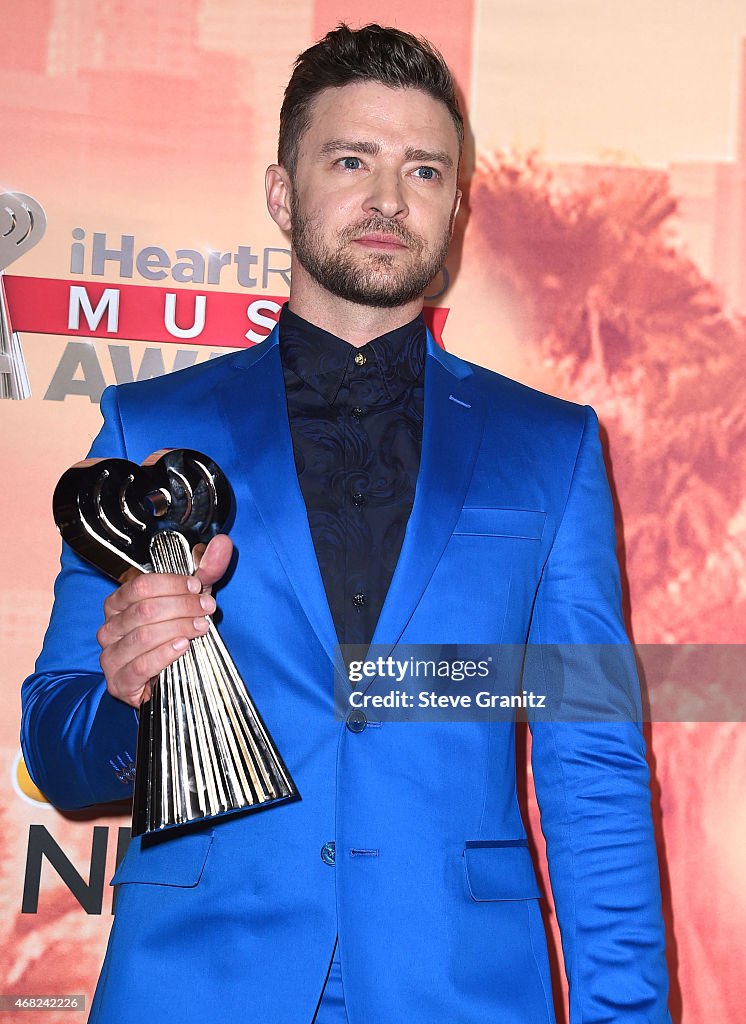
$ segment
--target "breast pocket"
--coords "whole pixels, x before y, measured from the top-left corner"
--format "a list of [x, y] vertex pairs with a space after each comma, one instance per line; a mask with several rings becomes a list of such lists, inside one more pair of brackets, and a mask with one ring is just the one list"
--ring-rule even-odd
[[143, 846], [139, 837], [132, 840], [125, 856], [109, 883], [113, 886], [128, 883], [138, 883], [184, 887], [196, 887], [201, 879], [213, 840], [213, 833], [195, 833], [178, 835]]
[[462, 509], [453, 531], [454, 536], [471, 536], [502, 537], [538, 541], [542, 538], [547, 512], [539, 510], [508, 508], [467, 506]]
[[476, 902], [491, 901], [510, 901], [540, 898], [542, 894], [538, 886], [531, 856], [525, 839], [510, 840], [478, 840], [465, 842], [463, 853], [466, 885], [469, 896]]

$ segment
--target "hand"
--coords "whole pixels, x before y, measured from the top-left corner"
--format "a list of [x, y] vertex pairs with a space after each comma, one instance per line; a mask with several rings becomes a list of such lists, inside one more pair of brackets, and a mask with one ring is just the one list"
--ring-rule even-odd
[[197, 569], [193, 576], [161, 573], [135, 573], [104, 601], [105, 620], [96, 635], [102, 649], [100, 663], [106, 679], [108, 692], [135, 708], [151, 698], [150, 681], [183, 654], [191, 639], [207, 632], [209, 623], [206, 617], [215, 611], [216, 603], [210, 592], [212, 585], [224, 575], [232, 555], [233, 545], [227, 535], [216, 535], [207, 546], [198, 545], [194, 552]]

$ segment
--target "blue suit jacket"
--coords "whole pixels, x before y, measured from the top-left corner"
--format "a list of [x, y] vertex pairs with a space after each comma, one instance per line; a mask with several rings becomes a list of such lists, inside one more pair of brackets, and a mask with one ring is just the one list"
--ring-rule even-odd
[[[218, 823], [146, 848], [134, 839], [112, 882], [120, 885], [117, 909], [90, 1020], [99, 1022], [257, 1020], [294, 1024], [310, 1023], [338, 930], [349, 1024], [545, 1024], [554, 1020], [540, 897], [516, 797], [514, 728], [506, 722], [384, 722], [354, 733], [333, 717], [332, 664], [336, 639], [294, 465], [276, 331], [260, 346], [157, 379], [108, 389], [103, 398], [104, 424], [90, 454], [141, 460], [161, 446], [205, 450], [224, 468], [236, 493], [236, 570], [218, 593], [224, 638], [299, 788], [302, 800]], [[423, 445], [416, 495], [400, 557], [373, 639], [375, 643], [625, 643], [611, 502], [593, 410], [545, 395], [443, 351], [428, 334]], [[572, 1024], [667, 1022], [664, 936], [643, 737], [637, 722], [534, 724], [532, 763], [570, 987]], [[54, 804], [67, 809], [127, 796], [110, 763], [135, 745], [135, 712], [106, 693], [95, 635], [111, 584], [65, 549], [53, 614], [36, 671], [24, 684], [22, 747], [31, 776]], [[322, 861], [321, 847], [336, 842], [336, 864]]]

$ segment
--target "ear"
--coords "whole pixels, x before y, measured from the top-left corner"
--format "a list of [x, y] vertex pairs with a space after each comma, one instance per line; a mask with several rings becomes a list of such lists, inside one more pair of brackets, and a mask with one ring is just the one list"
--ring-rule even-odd
[[290, 201], [291, 185], [288, 173], [281, 165], [273, 164], [266, 169], [265, 183], [267, 206], [270, 215], [276, 224], [285, 232], [290, 232], [291, 226]]
[[460, 189], [456, 189], [450, 221], [450, 234], [453, 235], [455, 226], [455, 222], [460, 206], [463, 193]]

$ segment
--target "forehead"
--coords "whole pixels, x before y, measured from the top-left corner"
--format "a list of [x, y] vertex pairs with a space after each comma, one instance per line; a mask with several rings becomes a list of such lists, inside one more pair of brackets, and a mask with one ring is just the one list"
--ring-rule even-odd
[[309, 126], [301, 140], [300, 149], [311, 155], [333, 137], [345, 137], [377, 142], [385, 146], [392, 146], [445, 149], [451, 153], [455, 166], [459, 153], [458, 135], [451, 115], [445, 104], [418, 88], [393, 88], [377, 82], [356, 82], [340, 87], [326, 88], [315, 96], [309, 109]]

